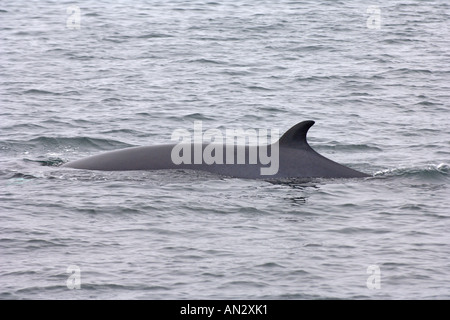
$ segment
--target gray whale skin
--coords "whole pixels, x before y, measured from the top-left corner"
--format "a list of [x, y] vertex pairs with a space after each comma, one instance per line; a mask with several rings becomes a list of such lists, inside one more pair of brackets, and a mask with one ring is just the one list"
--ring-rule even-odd
[[[172, 150], [176, 144], [170, 144], [139, 147], [133, 147], [112, 151], [78, 160], [66, 163], [62, 167], [91, 170], [115, 171], [142, 170], [188, 169], [205, 171], [216, 174], [231, 177], [253, 179], [316, 178], [358, 178], [369, 177], [369, 175], [339, 164], [319, 154], [310, 147], [307, 141], [306, 136], [309, 128], [316, 122], [309, 120], [297, 124], [283, 134], [278, 141], [278, 148], [272, 144], [264, 146], [266, 155], [278, 153], [276, 168], [274, 156], [269, 166], [266, 159], [263, 163], [260, 158], [250, 161], [249, 156], [250, 146], [234, 146], [234, 161], [225, 161], [225, 154], [230, 146], [222, 145], [224, 158], [223, 163], [214, 163], [208, 164], [203, 161], [199, 163], [194, 163], [194, 153], [200, 146], [191, 144], [191, 162], [176, 164], [172, 160]], [[238, 162], [237, 156], [238, 152], [237, 147], [245, 148], [245, 161]], [[271, 166], [278, 170], [273, 174], [262, 174], [261, 168], [267, 168]], [[257, 152], [262, 151], [261, 146], [254, 146]], [[205, 150], [207, 144], [202, 144], [199, 150]]]

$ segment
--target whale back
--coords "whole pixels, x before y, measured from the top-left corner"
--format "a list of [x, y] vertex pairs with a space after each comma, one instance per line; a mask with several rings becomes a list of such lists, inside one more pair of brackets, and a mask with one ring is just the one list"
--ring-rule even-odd
[[[200, 146], [195, 144], [189, 145], [182, 151], [191, 154], [187, 157], [188, 163], [184, 162], [180, 164], [173, 161], [174, 149], [177, 145], [159, 145], [144, 147], [136, 147], [117, 150], [66, 163], [64, 167], [93, 170], [121, 171], [128, 170], [189, 169], [206, 171], [227, 176], [256, 179], [285, 178], [341, 178], [364, 177], [368, 175], [339, 164], [321, 155], [311, 148], [307, 141], [308, 130], [314, 125], [314, 121], [308, 120], [299, 123], [287, 130], [278, 141], [277, 145], [251, 147], [247, 146], [240, 146], [238, 150], [244, 150], [245, 161], [241, 162], [237, 160], [238, 146], [232, 147], [233, 153], [230, 165], [224, 156], [229, 150], [228, 146], [223, 145], [215, 151], [222, 150], [223, 160], [218, 163], [209, 164], [204, 161], [196, 162], [194, 154], [198, 148], [202, 154], [209, 146], [205, 144]], [[250, 161], [250, 152], [254, 151], [259, 154], [260, 149], [269, 151], [271, 157], [270, 164], [262, 164], [261, 157], [255, 162]], [[269, 175], [261, 174], [263, 166], [276, 169], [276, 173]], [[274, 159], [276, 150], [279, 156]]]

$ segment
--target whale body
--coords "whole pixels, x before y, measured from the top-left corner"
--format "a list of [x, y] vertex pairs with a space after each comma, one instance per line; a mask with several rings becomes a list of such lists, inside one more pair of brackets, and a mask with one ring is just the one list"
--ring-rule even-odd
[[[211, 146], [207, 144], [193, 144], [183, 147], [184, 158], [192, 161], [174, 161], [174, 148], [180, 148], [179, 144], [167, 144], [138, 147], [133, 147], [112, 151], [66, 163], [62, 167], [78, 169], [112, 171], [141, 170], [188, 169], [205, 171], [220, 175], [239, 178], [255, 179], [306, 178], [359, 178], [368, 177], [369, 175], [339, 164], [321, 155], [312, 149], [308, 143], [306, 136], [309, 128], [316, 122], [309, 120], [297, 124], [284, 133], [276, 143], [257, 146], [237, 146], [223, 145], [217, 146], [212, 155], [224, 158], [212, 163], [204, 160], [199, 162], [194, 156], [196, 151], [206, 152]], [[252, 158], [252, 154], [257, 154], [262, 151], [266, 152], [272, 156], [272, 163], [268, 164], [267, 159], [259, 158]], [[243, 156], [239, 159], [239, 151], [244, 151]], [[270, 173], [263, 173], [264, 168]]]

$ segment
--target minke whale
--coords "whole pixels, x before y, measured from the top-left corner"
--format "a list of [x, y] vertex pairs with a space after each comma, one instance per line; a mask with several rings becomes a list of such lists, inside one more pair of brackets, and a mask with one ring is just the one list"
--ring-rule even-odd
[[112, 151], [78, 160], [66, 163], [62, 167], [78, 169], [112, 171], [141, 170], [186, 169], [200, 170], [224, 176], [251, 179], [266, 179], [325, 178], [356, 178], [369, 177], [369, 175], [337, 163], [321, 155], [311, 148], [307, 141], [307, 132], [316, 122], [309, 120], [296, 124], [282, 135], [280, 139], [275, 142], [257, 146], [245, 145], [203, 143], [185, 143], [156, 145], [152, 146], [133, 147]]

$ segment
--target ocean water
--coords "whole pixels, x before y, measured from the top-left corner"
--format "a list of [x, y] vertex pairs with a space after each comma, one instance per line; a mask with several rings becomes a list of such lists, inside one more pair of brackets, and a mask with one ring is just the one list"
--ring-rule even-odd
[[[446, 1], [230, 1], [12, 1], [0, 8], [0, 299], [450, 299], [450, 221], [449, 198], [450, 168], [450, 4]], [[308, 134], [310, 143], [320, 154], [373, 176], [367, 179], [340, 179], [285, 183], [227, 178], [204, 173], [178, 171], [138, 172], [97, 172], [60, 168], [61, 163], [110, 150], [169, 142], [174, 129], [192, 129], [195, 121], [202, 121], [203, 129], [276, 128], [283, 132], [298, 122], [309, 119], [317, 121]]]

